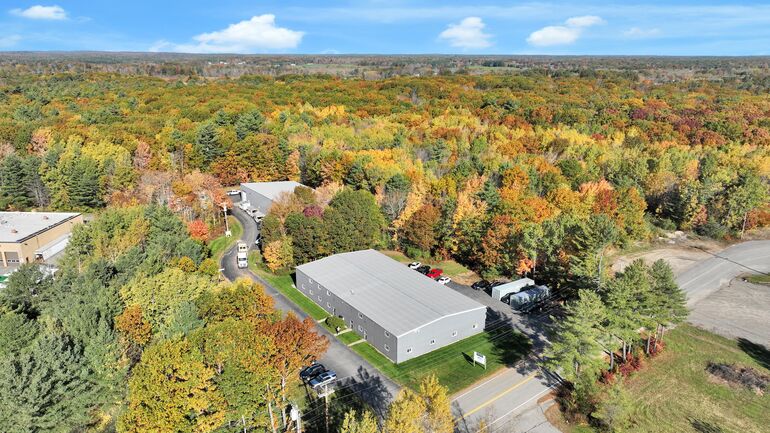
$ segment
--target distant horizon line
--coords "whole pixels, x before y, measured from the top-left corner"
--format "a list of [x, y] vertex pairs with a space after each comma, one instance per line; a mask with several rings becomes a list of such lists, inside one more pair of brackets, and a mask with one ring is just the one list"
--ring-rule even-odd
[[770, 54], [738, 55], [681, 54], [502, 54], [498, 53], [482, 54], [442, 53], [211, 53], [177, 52], [134, 51], [88, 50], [0, 50], [0, 55], [49, 54], [125, 54], [154, 56], [159, 55], [211, 57], [221, 56], [232, 57], [275, 57], [279, 56], [296, 57], [369, 57], [463, 57], [470, 58], [497, 57], [502, 58], [509, 57], [561, 57], [565, 58], [586, 57], [646, 58], [770, 58]]

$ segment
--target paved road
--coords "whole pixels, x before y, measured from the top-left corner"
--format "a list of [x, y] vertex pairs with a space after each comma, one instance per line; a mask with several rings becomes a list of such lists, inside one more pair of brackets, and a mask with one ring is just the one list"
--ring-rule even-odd
[[[554, 433], [559, 432], [546, 421], [539, 404], [538, 400], [549, 392], [555, 382], [538, 369], [535, 358], [527, 358], [515, 366], [503, 370], [492, 377], [453, 396], [453, 412], [459, 420], [459, 431], [464, 432], [475, 433], [475, 427], [482, 418], [490, 427], [490, 432], [511, 432]], [[521, 315], [513, 311], [510, 306], [493, 298], [487, 292], [474, 290], [467, 286], [450, 282], [449, 287], [485, 305], [488, 309], [487, 328], [502, 326], [509, 327], [527, 335], [533, 342], [533, 353], [540, 353], [545, 343], [542, 335], [547, 313], [531, 315]]]
[[707, 297], [734, 278], [745, 273], [765, 273], [770, 272], [770, 241], [750, 241], [732, 246], [715, 254], [710, 258], [692, 266], [680, 274], [677, 279], [678, 283], [688, 297], [688, 305], [691, 306]]
[[[387, 377], [383, 375], [366, 361], [338, 340], [323, 326], [317, 325], [317, 332], [326, 336], [330, 342], [329, 347], [320, 362], [337, 373], [338, 379], [336, 390], [337, 397], [349, 397], [358, 396], [371, 404], [375, 411], [383, 411], [387, 404], [399, 391], [400, 387]], [[240, 277], [246, 277], [258, 282], [264, 286], [266, 291], [275, 301], [276, 308], [285, 311], [290, 311], [303, 320], [307, 315], [293, 303], [286, 298], [266, 281], [246, 269], [237, 269], [235, 247], [233, 245], [224, 255], [221, 264], [224, 276], [231, 281]], [[254, 248], [254, 240], [257, 234], [257, 227], [255, 221], [237, 207], [232, 210], [233, 215], [238, 219], [244, 229], [242, 239]]]

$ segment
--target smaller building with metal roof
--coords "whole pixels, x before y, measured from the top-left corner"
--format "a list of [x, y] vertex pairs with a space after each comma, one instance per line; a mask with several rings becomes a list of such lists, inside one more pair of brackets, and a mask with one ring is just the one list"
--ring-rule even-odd
[[242, 200], [249, 203], [252, 213], [257, 217], [261, 217], [267, 215], [274, 201], [278, 199], [283, 194], [291, 193], [299, 186], [305, 186], [300, 183], [295, 181], [277, 181], [275, 182], [255, 182], [241, 183], [240, 187], [242, 194]]
[[485, 306], [392, 259], [384, 254], [371, 249], [337, 254], [296, 267], [296, 285], [299, 290], [331, 314], [343, 318], [349, 327], [392, 361], [398, 363], [408, 360], [482, 332], [485, 326], [486, 312]]

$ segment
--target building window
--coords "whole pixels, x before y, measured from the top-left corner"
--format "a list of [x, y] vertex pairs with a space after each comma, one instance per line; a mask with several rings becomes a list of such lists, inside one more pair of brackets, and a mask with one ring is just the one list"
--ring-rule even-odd
[[318, 296], [318, 301], [321, 302], [322, 301], [322, 297], [320, 296]]
[[313, 281], [313, 280], [309, 278], [308, 280], [310, 284], [311, 283], [312, 285]]
[[436, 341], [435, 339], [431, 339], [430, 343], [431, 345], [435, 345]]
[[389, 353], [390, 349], [389, 346], [386, 344], [384, 346], [385, 351], [388, 351]]
[[452, 337], [456, 337], [458, 334], [458, 332], [457, 331], [453, 331], [452, 333]]
[[473, 329], [477, 329], [478, 325], [479, 324], [473, 324]]
[[364, 317], [362, 313], [359, 312], [358, 315], [359, 319], [363, 319], [363, 317]]
[[315, 293], [311, 290], [309, 290], [309, 294], [312, 295]]
[[328, 302], [326, 303], [327, 307], [327, 308], [331, 308], [331, 304]]
[[331, 294], [329, 290], [327, 290], [326, 293], [327, 296], [331, 296]]
[[390, 337], [390, 333], [388, 331], [384, 331], [384, 334], [386, 338], [389, 338]]
[[406, 351], [406, 353], [410, 353], [412, 352], [412, 348], [407, 348]]
[[359, 332], [363, 332], [363, 327], [360, 325], [359, 324], [357, 328]]

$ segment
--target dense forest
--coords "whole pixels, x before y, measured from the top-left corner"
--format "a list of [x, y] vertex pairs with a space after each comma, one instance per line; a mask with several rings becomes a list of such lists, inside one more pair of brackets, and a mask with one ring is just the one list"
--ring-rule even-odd
[[274, 310], [273, 301], [258, 284], [244, 279], [229, 283], [218, 283], [218, 264], [208, 257], [207, 246], [190, 238], [184, 223], [167, 208], [153, 205], [107, 210], [91, 223], [77, 227], [55, 279], [45, 274], [35, 265], [24, 265], [12, 275], [0, 295], [0, 426], [7, 433], [94, 431], [144, 432], [196, 431], [268, 431], [271, 420], [288, 407], [287, 390], [298, 382], [297, 370], [325, 352], [328, 341], [314, 331], [315, 322]]
[[[739, 79], [650, 81], [628, 71], [528, 71], [507, 75], [448, 75], [370, 80], [296, 75], [213, 80], [195, 75], [176, 80], [95, 72], [32, 75], [27, 64], [19, 73], [0, 67], [0, 208], [10, 210], [42, 209], [93, 212], [96, 219], [76, 229], [54, 280], [32, 265], [19, 268], [0, 295], [0, 424], [10, 432], [77, 431], [269, 431], [271, 414], [286, 414], [299, 368], [325, 351], [327, 343], [312, 323], [277, 311], [262, 287], [247, 280], [219, 282], [219, 266], [205, 242], [222, 233], [224, 188], [244, 181], [297, 180], [307, 186], [281, 198], [262, 223], [262, 254], [268, 267], [279, 272], [332, 253], [372, 247], [395, 248], [412, 257], [453, 258], [487, 277], [529, 275], [570, 299], [563, 320], [556, 320], [546, 361], [577, 388], [570, 398], [576, 412], [602, 414], [610, 409], [580, 399], [593, 391], [609, 349], [609, 362], [625, 364], [658, 350], [663, 327], [685, 319], [684, 299], [667, 265], [636, 262], [614, 277], [605, 266], [607, 251], [656, 238], [661, 232], [679, 229], [714, 238], [736, 238], [770, 223], [770, 101], [761, 78], [738, 74]], [[435, 431], [452, 431], [447, 391], [430, 378], [417, 390], [404, 390], [379, 422], [388, 432], [417, 430], [415, 418]], [[365, 407], [337, 416], [341, 432], [378, 431], [374, 416]]]
[[[733, 237], [769, 222], [767, 177], [770, 172], [770, 100], [765, 93], [744, 89], [743, 85], [691, 80], [657, 85], [623, 73], [551, 74], [533, 71], [515, 75], [408, 77], [371, 81], [302, 76], [267, 77], [247, 76], [234, 80], [192, 79], [175, 81], [101, 74], [3, 75], [0, 90], [0, 204], [6, 209], [99, 209], [110, 205], [167, 204], [187, 222], [206, 225], [205, 233], [216, 233], [221, 223], [222, 186], [248, 181], [293, 179], [334, 193], [344, 186], [361, 192], [360, 199], [379, 208], [368, 244], [397, 247], [414, 256], [452, 257], [489, 276], [544, 272], [547, 279], [594, 274], [606, 248], [649, 238], [658, 230], [683, 229], [716, 238]], [[318, 242], [315, 250], [297, 251], [300, 262], [337, 249]], [[280, 218], [277, 236], [286, 241], [288, 211]], [[315, 224], [294, 216], [293, 226]], [[330, 196], [317, 206], [320, 214], [331, 201]], [[295, 263], [283, 247], [287, 266]]]

